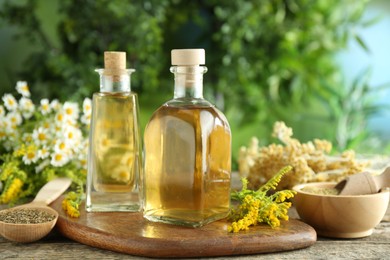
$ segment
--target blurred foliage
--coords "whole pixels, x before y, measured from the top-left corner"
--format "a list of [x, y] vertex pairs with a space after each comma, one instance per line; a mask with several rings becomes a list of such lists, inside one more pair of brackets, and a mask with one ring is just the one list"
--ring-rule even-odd
[[98, 90], [97, 85], [98, 78], [93, 68], [103, 67], [103, 51], [108, 50], [119, 50], [128, 52], [128, 62], [137, 68], [141, 64], [150, 64], [146, 66], [141, 66], [142, 70], [134, 81], [135, 91], [139, 85], [146, 91], [157, 88], [159, 75], [162, 68], [163, 53], [162, 48], [163, 32], [160, 26], [165, 17], [164, 12], [167, 1], [153, 1], [149, 2], [137, 1], [131, 4], [126, 1], [114, 1], [104, 0], [100, 1], [88, 0], [84, 1], [70, 0], [59, 1], [58, 15], [61, 15], [57, 30], [57, 36], [59, 40], [59, 46], [54, 45], [42, 29], [37, 11], [39, 1], [30, 0], [21, 5], [17, 5], [12, 1], [6, 1], [3, 5], [0, 15], [3, 20], [22, 29], [21, 34], [35, 44], [42, 47], [27, 58], [24, 68], [20, 73], [20, 77], [28, 81], [33, 88], [39, 86], [40, 90], [45, 90], [41, 95], [50, 98], [81, 100], [86, 96]]
[[330, 120], [336, 122], [335, 129], [335, 143], [340, 150], [364, 147], [364, 150], [371, 152], [368, 146], [378, 147], [372, 143], [378, 140], [367, 130], [367, 119], [390, 107], [374, 103], [381, 91], [390, 87], [390, 84], [385, 84], [373, 87], [368, 84], [371, 73], [371, 69], [366, 69], [356, 77], [350, 85], [345, 84], [340, 84], [335, 88], [325, 83], [323, 87], [317, 95], [318, 98], [329, 112]]
[[[97, 90], [97, 76], [93, 69], [102, 66], [104, 50], [120, 50], [128, 52], [128, 65], [137, 69], [132, 80], [133, 90], [140, 94], [141, 111], [154, 111], [173, 91], [173, 77], [169, 72], [170, 50], [176, 48], [205, 48], [209, 71], [205, 76], [205, 96], [225, 112], [237, 137], [233, 144], [234, 151], [249, 140], [250, 135], [255, 135], [267, 142], [274, 121], [281, 119], [298, 131], [296, 136], [304, 141], [316, 137], [327, 138], [345, 148], [366, 133], [364, 128], [359, 128], [360, 132], [351, 134], [343, 130], [347, 140], [340, 141], [340, 129], [346, 121], [337, 113], [343, 113], [349, 94], [343, 91], [343, 79], [333, 55], [346, 47], [352, 38], [364, 49], [369, 51], [363, 40], [356, 33], [358, 28], [371, 25], [374, 21], [362, 21], [362, 16], [367, 0], [252, 0], [221, 1], [213, 0], [204, 1], [166, 0], [131, 1], [115, 0], [58, 0], [58, 11], [57, 44], [43, 31], [37, 11], [39, 1], [27, 0], [21, 2], [5, 1], [0, 10], [1, 23], [19, 27], [21, 35], [40, 47], [28, 57], [19, 78], [29, 82], [33, 92], [38, 92], [42, 97], [79, 100]], [[309, 110], [315, 110], [316, 120], [306, 115]], [[356, 115], [355, 110], [347, 111], [349, 118]], [[33, 91], [36, 86], [40, 91]]]

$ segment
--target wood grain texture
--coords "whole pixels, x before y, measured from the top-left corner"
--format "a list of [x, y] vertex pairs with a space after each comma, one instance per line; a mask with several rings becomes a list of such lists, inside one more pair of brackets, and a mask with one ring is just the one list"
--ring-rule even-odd
[[227, 232], [228, 222], [221, 220], [196, 229], [159, 223], [149, 222], [143, 218], [141, 213], [122, 213], [118, 212], [108, 213], [86, 213], [82, 206], [80, 218], [74, 219], [65, 215], [61, 208], [62, 197], [53, 203], [52, 207], [59, 212], [59, 218], [57, 222], [57, 230], [63, 235], [71, 239], [90, 246], [133, 255], [153, 257], [194, 257], [240, 255], [285, 251], [308, 247], [316, 242], [316, 233], [312, 227], [296, 219], [282, 222], [281, 227], [273, 229], [266, 225], [253, 226], [249, 231], [233, 234]]
[[[319, 237], [316, 243], [309, 247], [291, 251], [275, 252], [253, 255], [242, 255], [232, 256], [228, 258], [226, 256], [216, 257], [203, 257], [202, 260], [223, 260], [227, 259], [236, 260], [254, 260], [252, 259], [270, 260], [279, 259], [279, 260], [302, 259], [390, 259], [390, 222], [381, 222], [375, 229], [371, 236], [359, 239], [331, 239]], [[0, 259], [84, 259], [82, 260], [93, 259], [117, 260], [128, 259], [132, 260], [139, 259], [149, 259], [144, 257], [115, 252], [86, 245], [74, 241], [61, 235], [56, 228], [48, 235], [48, 236], [34, 243], [22, 244], [12, 242], [0, 237]], [[297, 218], [298, 216], [294, 208], [291, 208], [289, 213], [292, 218]], [[390, 207], [386, 216], [390, 221]], [[0, 205], [1, 209], [5, 205]]]

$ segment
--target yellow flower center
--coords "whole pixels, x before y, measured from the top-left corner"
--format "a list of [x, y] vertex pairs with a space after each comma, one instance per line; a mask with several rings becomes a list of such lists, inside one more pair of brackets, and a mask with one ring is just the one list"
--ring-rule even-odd
[[11, 120], [11, 122], [15, 124], [17, 121], [16, 117], [12, 117]]
[[61, 143], [59, 146], [60, 149], [63, 150], [64, 150], [66, 146], [65, 143]]
[[64, 157], [60, 154], [56, 154], [54, 158], [56, 161], [59, 161]]
[[38, 138], [41, 142], [42, 141], [46, 140], [46, 135], [44, 133], [40, 133], [38, 134]]
[[28, 159], [30, 159], [30, 160], [35, 158], [35, 153], [33, 152], [27, 152], [27, 154], [26, 154]]
[[65, 111], [67, 115], [69, 115], [73, 114], [73, 110], [71, 108], [67, 108]]

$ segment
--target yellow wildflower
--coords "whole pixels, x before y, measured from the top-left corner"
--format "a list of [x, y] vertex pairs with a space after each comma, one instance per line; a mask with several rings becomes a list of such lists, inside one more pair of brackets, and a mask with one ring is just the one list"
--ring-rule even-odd
[[0, 198], [0, 203], [5, 204], [10, 202], [16, 199], [18, 195], [21, 191], [22, 185], [23, 187], [23, 182], [18, 178], [14, 178], [11, 183], [8, 187], [9, 188], [5, 187], [5, 189], [1, 195]]
[[13, 152], [13, 155], [16, 157], [21, 157], [25, 155], [26, 153], [26, 148], [25, 144], [23, 144]]
[[228, 229], [229, 232], [238, 232], [241, 230], [248, 230], [250, 225], [256, 225], [258, 221], [258, 216], [260, 201], [254, 199], [252, 195], [247, 195], [244, 199], [243, 203], [240, 207], [241, 211], [246, 212], [246, 213], [242, 218], [242, 214], [240, 214], [239, 220], [232, 223], [232, 224]]
[[259, 223], [266, 223], [273, 228], [280, 226], [280, 219], [284, 220], [288, 220], [288, 209], [292, 204], [284, 200], [291, 198], [295, 195], [295, 191], [285, 190], [279, 191], [271, 195], [267, 195], [267, 192], [271, 189], [276, 189], [277, 184], [279, 183], [283, 175], [292, 169], [291, 165], [282, 169], [265, 184], [256, 191], [250, 190], [247, 189], [248, 182], [246, 179], [242, 179], [242, 187], [241, 191], [232, 193], [232, 199], [238, 200], [241, 204], [236, 209], [232, 209], [229, 218], [234, 221], [228, 228], [228, 232], [238, 232], [241, 230], [248, 230], [249, 226], [256, 225]]
[[62, 207], [65, 212], [71, 217], [72, 217], [76, 218], [80, 216], [80, 213], [77, 206], [77, 209], [70, 200], [66, 199], [65, 198], [62, 202]]
[[82, 192], [78, 193], [73, 192], [69, 192], [62, 202], [62, 207], [65, 212], [71, 217], [76, 218], [80, 216], [79, 207], [80, 203], [81, 205], [82, 196]]

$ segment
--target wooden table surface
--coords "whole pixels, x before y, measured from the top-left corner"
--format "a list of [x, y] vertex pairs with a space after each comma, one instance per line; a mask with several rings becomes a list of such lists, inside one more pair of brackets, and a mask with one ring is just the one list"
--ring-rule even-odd
[[[384, 220], [376, 228], [373, 234], [369, 237], [357, 239], [330, 239], [318, 237], [318, 241], [310, 247], [293, 251], [265, 254], [225, 257], [216, 257], [208, 259], [390, 259], [390, 210], [389, 208]], [[84, 245], [64, 237], [54, 229], [49, 235], [40, 241], [28, 244], [21, 244], [12, 242], [0, 237], [0, 259], [142, 259], [142, 257], [128, 255], [100, 249]], [[295, 210], [291, 208], [290, 212], [292, 217], [296, 216]]]

